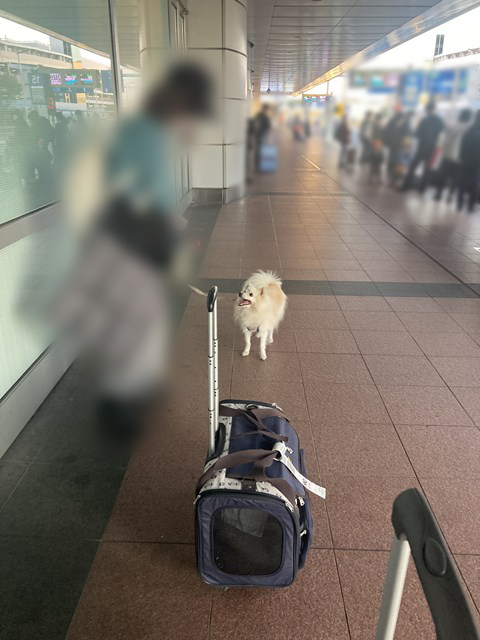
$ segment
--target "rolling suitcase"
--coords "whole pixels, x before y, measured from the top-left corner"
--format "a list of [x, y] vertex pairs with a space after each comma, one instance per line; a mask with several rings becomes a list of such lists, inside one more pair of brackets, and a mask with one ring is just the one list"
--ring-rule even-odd
[[313, 524], [307, 490], [325, 498], [325, 490], [306, 478], [304, 454], [293, 426], [277, 405], [257, 401], [227, 400], [219, 402], [217, 321], [216, 308], [217, 288], [213, 287], [208, 293], [207, 304], [209, 316], [209, 430], [208, 456], [203, 473], [197, 484], [195, 506], [195, 521], [197, 564], [200, 575], [206, 583], [220, 587], [241, 586], [264, 586], [285, 587], [292, 583], [298, 569], [303, 567], [312, 538]]
[[271, 173], [276, 172], [278, 165], [278, 149], [276, 145], [272, 143], [264, 142], [260, 144], [259, 155], [258, 170], [263, 173]]
[[392, 522], [394, 534], [375, 640], [393, 640], [410, 556], [411, 554], [434, 622], [437, 640], [479, 640], [480, 636], [463, 590], [455, 565], [434, 515], [424, 497], [417, 489], [408, 489], [399, 495], [394, 502], [392, 513]]

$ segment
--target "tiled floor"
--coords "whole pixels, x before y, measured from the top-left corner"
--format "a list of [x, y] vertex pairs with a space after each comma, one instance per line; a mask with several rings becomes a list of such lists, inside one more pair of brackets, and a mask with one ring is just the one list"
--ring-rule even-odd
[[[327, 486], [327, 502], [314, 499], [316, 527], [313, 552], [294, 586], [284, 591], [214, 590], [202, 584], [195, 571], [193, 528], [193, 489], [203, 465], [206, 436], [206, 316], [203, 299], [192, 295], [185, 309], [179, 335], [180, 393], [161, 414], [133, 453], [68, 634], [68, 640], [216, 640], [273, 635], [280, 639], [370, 640], [373, 636], [385, 573], [391, 534], [389, 519], [393, 497], [412, 485], [424, 491], [438, 518], [473, 601], [480, 606], [480, 431], [480, 299], [471, 287], [472, 279], [461, 281], [452, 276], [453, 264], [475, 260], [466, 234], [463, 260], [456, 255], [462, 248], [457, 230], [447, 237], [444, 226], [427, 230], [432, 218], [420, 212], [417, 221], [393, 215], [379, 195], [367, 193], [385, 219], [394, 217], [403, 235], [302, 157], [302, 148], [292, 164], [256, 183], [254, 195], [220, 209], [199, 273], [198, 285], [219, 282], [221, 395], [278, 402], [297, 427], [307, 452], [310, 475]], [[264, 363], [255, 348], [247, 360], [241, 356], [241, 342], [230, 317], [238, 281], [261, 267], [275, 269], [283, 276], [289, 299], [289, 310]], [[432, 640], [434, 633], [418, 580], [410, 567], [397, 635], [398, 640]], [[6, 505], [6, 527], [13, 527], [17, 535], [27, 535], [20, 516]], [[14, 458], [4, 472], [15, 481], [29, 461]], [[407, 238], [413, 231], [424, 239], [435, 261]], [[80, 527], [86, 540], [94, 526], [86, 516]], [[51, 453], [59, 465], [65, 462], [61, 454]], [[65, 515], [65, 527], [76, 520]], [[473, 215], [470, 230], [480, 223]], [[445, 257], [448, 273], [439, 265]]]

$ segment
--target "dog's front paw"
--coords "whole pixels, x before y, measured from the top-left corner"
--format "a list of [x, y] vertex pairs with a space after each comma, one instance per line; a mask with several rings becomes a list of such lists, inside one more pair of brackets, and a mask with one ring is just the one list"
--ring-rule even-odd
[[267, 359], [267, 354], [265, 353], [261, 353], [260, 356], [261, 360], [263, 360], [263, 361]]
[[250, 351], [249, 349], [244, 349], [242, 352], [242, 356], [247, 357], [249, 355]]
[[273, 344], [273, 337], [269, 337], [267, 341], [267, 344]]

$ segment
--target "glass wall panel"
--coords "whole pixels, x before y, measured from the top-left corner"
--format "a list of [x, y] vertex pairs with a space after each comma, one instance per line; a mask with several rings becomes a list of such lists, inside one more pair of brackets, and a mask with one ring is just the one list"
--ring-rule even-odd
[[52, 247], [61, 246], [64, 239], [60, 238], [60, 226], [54, 224], [42, 230], [27, 236], [2, 249], [0, 256], [0, 398], [8, 391], [49, 345], [52, 339], [51, 331], [43, 320], [46, 316], [45, 302], [54, 285], [62, 259], [59, 253], [52, 252]]
[[[27, 27], [14, 19], [0, 17], [0, 224], [45, 206], [59, 199], [61, 180], [69, 159], [85, 136], [87, 125], [115, 117], [115, 102], [110, 57], [74, 44], [36, 28]], [[110, 34], [107, 30], [104, 35], [105, 49], [109, 50]]]
[[[75, 194], [87, 178], [79, 174], [78, 185], [67, 179], [70, 161], [93, 134], [117, 117], [111, 61], [112, 38], [107, 2], [95, 0], [3, 0], [0, 15], [0, 240], [9, 232], [7, 223], [34, 211], [41, 217], [48, 214], [41, 209], [61, 199], [67, 183]], [[54, 287], [55, 280], [65, 265], [64, 247], [69, 247], [62, 220], [63, 210], [59, 205], [59, 220], [40, 231], [26, 236], [0, 250], [0, 398], [10, 389], [51, 343], [54, 337], [43, 319], [46, 292]]]

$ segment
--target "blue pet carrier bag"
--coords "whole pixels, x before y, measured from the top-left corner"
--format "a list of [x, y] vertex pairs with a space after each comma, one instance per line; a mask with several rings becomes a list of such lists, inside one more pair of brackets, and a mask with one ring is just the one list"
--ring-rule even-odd
[[277, 405], [254, 401], [230, 400], [218, 401], [218, 350], [216, 304], [217, 288], [213, 287], [208, 293], [209, 331], [209, 450], [204, 472], [197, 483], [196, 496], [196, 544], [198, 569], [201, 577], [208, 584], [222, 587], [239, 586], [287, 587], [292, 583], [298, 569], [303, 568], [312, 539], [313, 527], [308, 490], [324, 498], [325, 490], [307, 479], [304, 457], [295, 429]]

